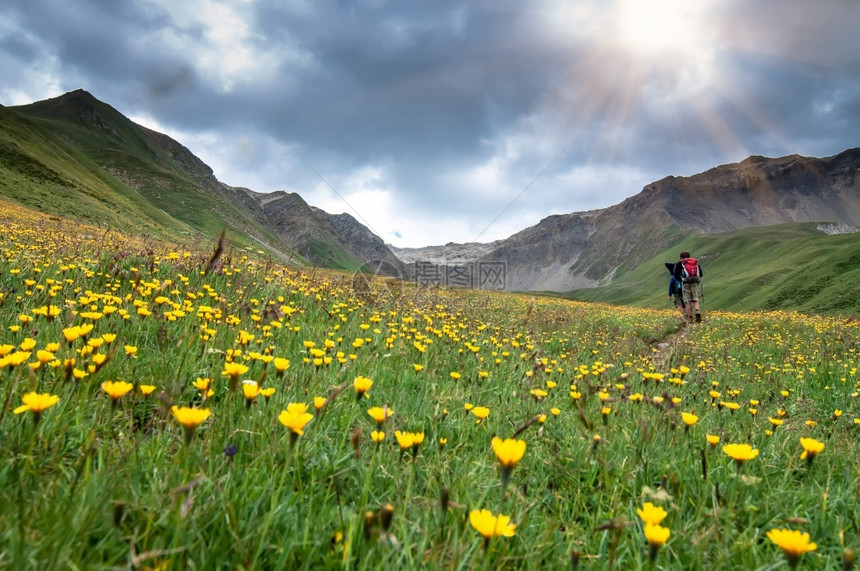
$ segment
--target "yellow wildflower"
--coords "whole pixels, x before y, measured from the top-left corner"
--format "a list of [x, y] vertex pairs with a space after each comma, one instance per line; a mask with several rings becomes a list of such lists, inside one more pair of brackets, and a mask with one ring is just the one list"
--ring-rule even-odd
[[102, 389], [114, 402], [128, 393], [133, 390], [133, 384], [125, 381], [107, 381], [101, 384]]
[[817, 544], [810, 541], [810, 534], [794, 530], [782, 529], [772, 529], [765, 535], [775, 544], [782, 549], [788, 560], [790, 568], [796, 566], [800, 558], [803, 554], [817, 549]]
[[748, 444], [727, 444], [723, 446], [723, 451], [734, 460], [739, 465], [748, 460], [753, 459], [759, 455], [759, 450], [753, 448]]
[[200, 409], [188, 407], [179, 407], [175, 405], [171, 408], [172, 414], [183, 427], [185, 432], [185, 442], [189, 443], [194, 433], [201, 423], [205, 421], [211, 414], [210, 409]]
[[646, 502], [641, 509], [637, 509], [637, 513], [645, 525], [659, 525], [667, 515], [667, 513], [662, 507], [656, 506], [651, 502]]
[[825, 444], [812, 438], [800, 437], [800, 443], [803, 448], [803, 451], [800, 458], [806, 460], [811, 463], [815, 456], [825, 448]]
[[510, 523], [510, 517], [502, 514], [495, 516], [489, 510], [483, 509], [481, 510], [472, 510], [470, 513], [470, 522], [474, 529], [488, 541], [493, 538], [498, 537], [511, 537], [515, 535], [517, 525]]
[[280, 413], [278, 420], [296, 436], [301, 436], [306, 425], [313, 419], [313, 415], [309, 414], [307, 405], [303, 403], [290, 403], [287, 408]]
[[373, 384], [372, 380], [366, 377], [361, 376], [357, 376], [354, 380], [353, 385], [356, 392], [357, 398], [358, 400], [363, 396], [369, 391]]
[[34, 422], [38, 422], [43, 412], [47, 409], [59, 402], [59, 396], [46, 393], [41, 394], [34, 392], [26, 393], [22, 398], [22, 405], [14, 409], [14, 414], [20, 414], [24, 412], [29, 411], [33, 413]]

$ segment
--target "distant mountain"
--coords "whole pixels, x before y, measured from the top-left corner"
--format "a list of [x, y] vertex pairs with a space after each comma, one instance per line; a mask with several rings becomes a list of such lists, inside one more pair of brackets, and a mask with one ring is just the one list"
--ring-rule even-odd
[[[724, 165], [690, 177], [668, 177], [648, 185], [638, 194], [612, 207], [592, 211], [550, 216], [533, 226], [493, 244], [491, 249], [447, 244], [444, 251], [456, 252], [457, 263], [497, 262], [506, 264], [507, 289], [523, 290], [565, 291], [609, 284], [657, 253], [690, 236], [725, 232], [744, 228], [798, 222], [826, 222], [860, 227], [860, 149], [854, 148], [832, 157], [819, 159], [794, 155], [779, 158], [751, 157], [739, 163]], [[409, 251], [409, 260], [440, 263], [439, 247]]]
[[488, 243], [467, 243], [461, 244], [451, 242], [441, 246], [431, 246], [416, 248], [401, 248], [389, 245], [390, 249], [399, 259], [408, 264], [412, 264], [416, 262], [427, 262], [442, 265], [447, 264], [468, 263], [496, 249], [502, 241]]
[[210, 168], [175, 139], [132, 122], [117, 110], [81, 89], [51, 99], [21, 106], [0, 108], [0, 194], [22, 204], [56, 214], [164, 237], [192, 236], [213, 240], [225, 226], [231, 230], [230, 237], [239, 247], [263, 248], [286, 262], [356, 271], [369, 261], [388, 260], [380, 272], [401, 275], [403, 266], [381, 240], [347, 214], [331, 215], [309, 206], [297, 196], [280, 192], [270, 196], [219, 182]]
[[246, 190], [247, 194], [260, 204], [268, 225], [286, 245], [306, 258], [326, 267], [341, 268], [361, 268], [373, 273], [378, 272], [387, 275], [405, 276], [407, 272], [405, 264], [397, 258], [381, 239], [350, 215], [345, 213], [334, 215], [307, 204], [298, 194], [281, 191], [268, 194], [261, 194]]
[[[234, 246], [264, 250], [289, 263], [418, 278], [418, 267], [471, 266], [504, 267], [491, 287], [498, 289], [567, 292], [593, 290], [581, 298], [602, 299], [642, 303], [636, 280], [663, 280], [649, 267], [682, 245], [723, 244], [736, 244], [746, 236], [760, 236], [743, 230], [799, 223], [824, 223], [804, 226], [799, 238], [794, 230], [773, 233], [787, 238], [768, 245], [798, 243], [797, 250], [824, 258], [818, 262], [851, 265], [860, 233], [843, 235], [860, 227], [860, 149], [851, 149], [829, 158], [813, 158], [794, 155], [779, 158], [751, 157], [739, 163], [720, 166], [691, 177], [665, 177], [617, 205], [603, 209], [552, 216], [505, 239], [486, 244], [449, 244], [424, 248], [392, 248], [349, 214], [329, 214], [306, 203], [297, 193], [282, 191], [266, 194], [218, 182], [211, 168], [172, 138], [139, 125], [85, 91], [79, 89], [56, 98], [16, 107], [0, 107], [0, 196], [46, 212], [163, 239], [214, 241], [225, 226]], [[759, 291], [756, 304], [769, 307], [797, 306], [804, 292], [798, 275], [789, 290]], [[851, 307], [841, 294], [846, 286], [834, 277], [837, 292], [816, 298], [806, 295], [813, 309]], [[705, 251], [705, 255], [728, 269], [732, 252]], [[772, 283], [764, 275], [752, 277], [749, 287]], [[829, 233], [837, 235], [832, 241], [817, 239]], [[784, 271], [779, 268], [769, 270], [769, 277]], [[737, 246], [737, 251], [760, 252]]]

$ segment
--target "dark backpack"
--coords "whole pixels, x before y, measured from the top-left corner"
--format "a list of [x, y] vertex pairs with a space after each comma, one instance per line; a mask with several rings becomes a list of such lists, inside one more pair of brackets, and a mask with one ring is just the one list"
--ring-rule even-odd
[[683, 283], [700, 283], [701, 279], [698, 263], [696, 258], [686, 258], [681, 261], [682, 266], [681, 275]]

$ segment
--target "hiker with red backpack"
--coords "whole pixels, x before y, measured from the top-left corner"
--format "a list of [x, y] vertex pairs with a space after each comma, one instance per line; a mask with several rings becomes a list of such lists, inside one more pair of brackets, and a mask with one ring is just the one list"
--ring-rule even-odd
[[692, 321], [701, 322], [701, 316], [699, 302], [699, 298], [703, 296], [701, 286], [702, 270], [696, 258], [691, 257], [689, 252], [683, 251], [680, 255], [680, 260], [675, 266], [673, 272], [673, 277], [682, 284], [683, 298], [685, 306], [685, 313], [688, 320]]

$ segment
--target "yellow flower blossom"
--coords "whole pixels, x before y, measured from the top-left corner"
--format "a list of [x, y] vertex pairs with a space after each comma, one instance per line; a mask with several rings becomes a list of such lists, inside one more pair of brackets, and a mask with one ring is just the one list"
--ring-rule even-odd
[[210, 378], [205, 378], [197, 377], [195, 381], [193, 382], [193, 386], [199, 390], [205, 392], [209, 390], [211, 386], [211, 382], [212, 382]]
[[753, 448], [748, 444], [727, 444], [722, 447], [724, 452], [738, 463], [739, 465], [748, 460], [753, 459], [759, 455], [759, 450]]
[[810, 535], [796, 530], [780, 529], [772, 529], [765, 535], [775, 544], [782, 549], [788, 560], [791, 567], [795, 566], [803, 554], [817, 549], [817, 544], [810, 541]]
[[278, 358], [274, 358], [272, 362], [276, 370], [279, 374], [283, 374], [290, 366], [290, 362], [289, 359], [277, 357]]
[[280, 413], [278, 420], [296, 436], [301, 436], [306, 425], [313, 419], [313, 415], [309, 414], [307, 405], [303, 403], [290, 403], [287, 408]]
[[221, 374], [229, 377], [231, 391], [235, 390], [238, 384], [239, 377], [247, 373], [249, 369], [249, 367], [243, 364], [234, 362], [226, 362], [224, 368]]
[[803, 451], [800, 458], [811, 462], [817, 454], [821, 452], [825, 448], [825, 444], [812, 438], [800, 437], [800, 443], [803, 448]]
[[246, 398], [246, 403], [250, 406], [251, 402], [256, 399], [259, 395], [261, 390], [257, 382], [250, 380], [245, 380], [242, 384], [242, 389], [245, 400]]
[[424, 437], [424, 433], [413, 433], [409, 432], [395, 431], [395, 437], [402, 452], [412, 448], [415, 453], [418, 447], [423, 441]]
[[667, 515], [667, 513], [662, 507], [656, 506], [651, 502], [646, 502], [641, 509], [637, 509], [637, 513], [645, 525], [659, 525]]
[[692, 426], [698, 422], [699, 418], [697, 415], [689, 413], [684, 412], [680, 414], [686, 427]]
[[44, 365], [52, 361], [56, 358], [54, 353], [45, 349], [37, 351], [36, 356], [39, 363]]
[[29, 411], [34, 414], [34, 419], [37, 423], [41, 414], [47, 409], [53, 406], [59, 402], [59, 396], [46, 393], [41, 393], [31, 392], [26, 394], [22, 398], [22, 405], [14, 409], [13, 414], [20, 414]]
[[205, 421], [211, 414], [210, 409], [200, 409], [182, 406], [181, 408], [175, 405], [170, 409], [175, 419], [183, 426], [185, 433], [185, 442], [189, 443], [194, 433], [201, 423]]
[[643, 529], [645, 537], [651, 548], [663, 546], [669, 538], [671, 533], [669, 528], [660, 526], [656, 524], [646, 524]]
[[511, 537], [515, 535], [517, 525], [510, 523], [510, 517], [502, 514], [495, 516], [489, 510], [483, 509], [481, 510], [472, 510], [470, 513], [470, 522], [473, 528], [488, 541], [493, 538], [500, 537]]
[[387, 407], [371, 407], [367, 412], [376, 423], [380, 425], [384, 423], [389, 417], [393, 415], [393, 410]]
[[481, 406], [477, 406], [472, 408], [470, 412], [478, 419], [476, 422], [479, 423], [484, 420], [489, 416], [490, 412], [489, 408]]
[[513, 469], [516, 465], [523, 457], [526, 449], [526, 442], [522, 440], [510, 439], [503, 440], [497, 436], [492, 439], [492, 447], [497, 459], [503, 468], [508, 469]]
[[102, 389], [114, 402], [133, 390], [133, 384], [125, 381], [107, 381], [101, 384]]
[[363, 396], [369, 391], [373, 384], [372, 380], [366, 377], [361, 376], [357, 376], [354, 380], [353, 384], [358, 400]]

